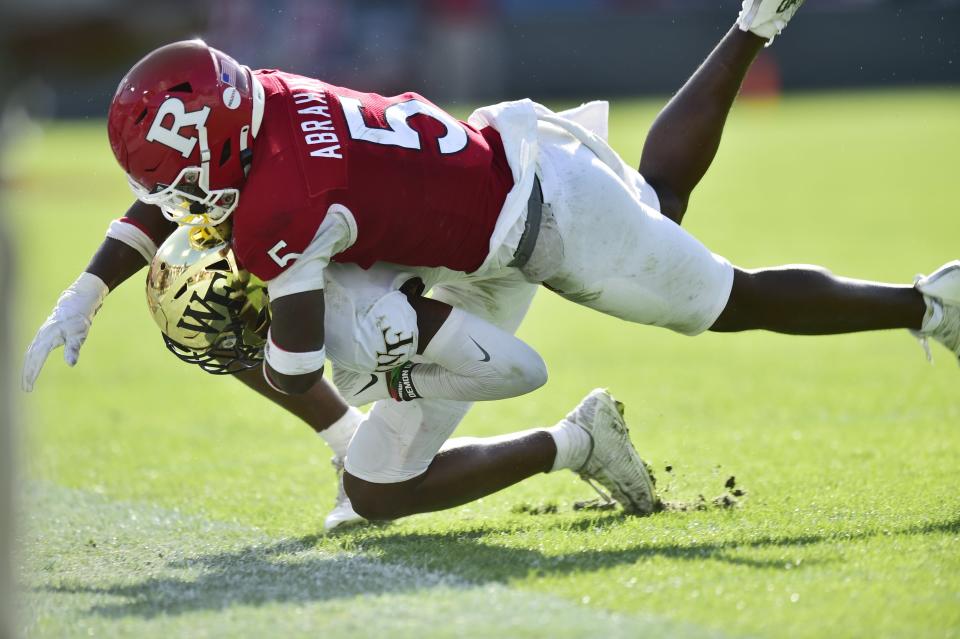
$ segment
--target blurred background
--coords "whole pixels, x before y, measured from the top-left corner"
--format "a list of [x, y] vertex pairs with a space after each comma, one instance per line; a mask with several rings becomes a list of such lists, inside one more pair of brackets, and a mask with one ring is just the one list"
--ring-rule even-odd
[[[140, 57], [161, 43], [199, 35], [253, 68], [277, 67], [360, 89], [388, 94], [412, 89], [446, 105], [531, 96], [538, 100], [670, 93], [675, 90], [733, 20], [740, 3], [736, 0], [410, 0], [171, 0], [149, 3], [114, 0], [18, 0], [10, 7], [20, 95], [37, 114], [59, 117], [102, 117], [120, 77]], [[802, 89], [845, 87], [957, 84], [960, 80], [960, 0], [808, 0], [800, 19], [803, 25], [766, 52], [747, 85], [747, 92], [774, 92], [782, 87]]]
[[0, 639], [12, 637], [14, 633], [11, 599], [12, 587], [13, 509], [15, 462], [15, 431], [13, 420], [14, 405], [13, 398], [13, 328], [12, 307], [17, 303], [12, 289], [14, 256], [5, 213], [5, 201], [4, 194], [6, 179], [4, 167], [4, 132], [6, 96], [10, 81], [10, 56], [6, 46], [10, 23], [6, 15], [5, 6], [0, 2], [0, 300], [5, 300], [0, 306]]
[[[666, 95], [676, 90], [734, 20], [738, 0], [166, 0], [155, 2], [112, 0], [0, 0], [0, 104], [5, 104], [0, 141], [8, 150], [0, 184], [11, 192], [12, 227], [20, 244], [21, 299], [10, 301], [14, 252], [3, 236], [6, 218], [0, 213], [0, 482], [13, 475], [11, 421], [17, 403], [24, 402], [34, 448], [24, 459], [25, 474], [112, 495], [152, 498], [157, 476], [184, 482], [176, 494], [209, 496], [214, 505], [235, 494], [256, 502], [235, 466], [203, 476], [209, 441], [236, 440], [239, 451], [266, 445], [213, 429], [201, 410], [178, 436], [167, 418], [117, 397], [155, 397], [174, 392], [177, 376], [204, 377], [167, 357], [144, 311], [138, 285], [113, 294], [76, 372], [67, 370], [54, 352], [32, 399], [12, 390], [25, 346], [60, 292], [78, 274], [109, 223], [131, 199], [107, 146], [102, 121], [118, 81], [134, 62], [160, 44], [199, 35], [253, 68], [277, 67], [359, 89], [387, 94], [413, 89], [462, 115], [477, 103], [526, 97], [545, 102]], [[960, 84], [960, 0], [808, 0], [795, 25], [754, 66], [744, 88], [745, 94], [770, 97], [785, 91], [937, 88], [932, 92], [868, 92], [819, 102], [804, 97], [772, 120], [759, 110], [734, 123], [722, 162], [706, 183], [703, 199], [725, 214], [719, 223], [704, 215], [694, 222], [709, 246], [753, 261], [815, 260], [890, 279], [938, 265], [928, 254], [953, 256], [956, 219], [956, 129], [956, 89]], [[785, 158], [802, 166], [805, 184], [777, 186], [783, 219], [806, 219], [809, 227], [770, 242], [782, 223], [767, 217], [763, 197], [745, 207], [735, 176], [767, 171], [771, 185], [796, 168], [775, 164]], [[538, 338], [557, 374], [551, 386], [572, 396], [580, 379], [636, 378], [634, 368], [611, 374], [616, 352], [596, 359], [597, 370], [583, 369], [587, 354], [564, 365], [568, 347]], [[663, 99], [620, 106], [617, 147], [631, 163], [638, 157], [644, 129]], [[9, 632], [2, 600], [10, 565], [6, 561], [11, 519], [6, 483], [0, 493], [0, 637]], [[940, 214], [941, 232], [923, 242], [899, 236], [904, 210]], [[813, 192], [836, 192], [834, 204], [848, 212], [837, 221], [824, 212], [818, 226], [809, 196]], [[662, 411], [684, 414], [660, 382], [671, 377], [651, 370], [641, 386], [666, 403]], [[784, 359], [810, 367], [810, 378], [824, 374], [805, 355], [806, 341], [793, 358], [771, 357], [767, 377], [791, 376], [780, 369]], [[696, 348], [671, 340], [659, 362], [693, 357]], [[830, 143], [833, 163], [812, 166], [805, 160], [821, 150]], [[547, 314], [539, 314], [526, 335], [546, 335]], [[872, 246], [857, 253], [839, 238], [855, 235]], [[316, 498], [292, 490], [291, 513]], [[716, 362], [759, 359], [717, 350]], [[508, 408], [530, 420], [543, 417], [519, 403]], [[647, 358], [665, 339], [660, 335], [641, 346]], [[706, 423], [714, 407], [707, 406], [688, 421]], [[272, 449], [286, 476], [295, 464]], [[277, 510], [275, 498], [262, 497], [264, 513]], [[129, 352], [141, 353], [147, 365], [130, 365]], [[666, 449], [676, 428], [658, 431]], [[153, 448], [179, 453], [169, 464]], [[675, 377], [685, 378], [708, 364], [701, 362]], [[837, 359], [858, 362], [864, 354], [851, 348], [851, 355]], [[912, 194], [894, 186], [899, 179], [915, 187]], [[3, 314], [17, 308], [17, 326]], [[749, 342], [728, 340], [730, 352]], [[254, 463], [247, 474], [265, 474]], [[711, 379], [737, 377], [718, 371]], [[829, 222], [836, 234], [820, 232]]]

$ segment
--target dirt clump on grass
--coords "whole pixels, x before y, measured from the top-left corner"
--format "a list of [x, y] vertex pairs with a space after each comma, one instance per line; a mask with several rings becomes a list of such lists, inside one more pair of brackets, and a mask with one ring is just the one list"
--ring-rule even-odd
[[[658, 496], [654, 512], [685, 512], [734, 509], [740, 506], [747, 493], [744, 489], [737, 487], [736, 476], [730, 475], [723, 484], [724, 491], [709, 500], [702, 494], [698, 494], [697, 499], [691, 501], [683, 500], [668, 500]], [[671, 481], [660, 492], [664, 494], [671, 492]], [[668, 463], [663, 469], [668, 473], [673, 473], [674, 467]], [[652, 470], [648, 464], [648, 471], [651, 471], [651, 478], [653, 479]]]
[[615, 501], [607, 500], [598, 497], [588, 500], [578, 501], [573, 504], [573, 509], [576, 511], [605, 511], [614, 510], [618, 504]]
[[[658, 491], [653, 513], [666, 512], [689, 512], [715, 510], [727, 510], [740, 507], [748, 492], [737, 485], [736, 476], [730, 475], [723, 484], [723, 492], [709, 500], [701, 493], [693, 500], [682, 500], [664, 499], [662, 495], [671, 492], [674, 466], [666, 463], [663, 470], [670, 475], [666, 484]], [[515, 504], [510, 511], [515, 514], [545, 515], [558, 513], [558, 505], [552, 501], [538, 504], [525, 503]], [[611, 499], [595, 498], [573, 502], [573, 511], [608, 511], [616, 509], [617, 503]], [[648, 463], [644, 462], [652, 483], [656, 487], [657, 479], [652, 466]]]
[[556, 514], [559, 509], [557, 504], [552, 502], [538, 504], [522, 503], [514, 505], [511, 509], [511, 513], [518, 514], [540, 515], [551, 514]]

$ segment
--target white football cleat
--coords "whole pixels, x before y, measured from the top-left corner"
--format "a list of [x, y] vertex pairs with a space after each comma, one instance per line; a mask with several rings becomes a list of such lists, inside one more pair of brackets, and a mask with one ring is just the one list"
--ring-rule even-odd
[[915, 288], [924, 295], [928, 310], [924, 318], [921, 330], [912, 332], [920, 339], [929, 360], [933, 359], [926, 339], [931, 337], [942, 344], [960, 358], [960, 260], [955, 260], [944, 265], [928, 276], [921, 276], [916, 279]]
[[329, 512], [324, 521], [324, 530], [328, 532], [340, 527], [344, 527], [365, 521], [362, 517], [355, 512], [343, 486], [343, 477], [344, 467], [342, 458], [335, 456], [330, 460], [337, 475], [338, 489], [335, 504], [333, 509]]
[[628, 514], [647, 515], [654, 511], [656, 499], [653, 483], [644, 463], [631, 442], [628, 429], [623, 417], [623, 404], [614, 399], [606, 389], [594, 389], [565, 419], [581, 427], [592, 437], [592, 449], [585, 463], [576, 473], [596, 489], [591, 481], [596, 480], [606, 489]]
[[771, 42], [775, 36], [779, 35], [805, 0], [743, 0], [741, 12], [738, 17], [737, 24], [742, 31], [749, 31]]

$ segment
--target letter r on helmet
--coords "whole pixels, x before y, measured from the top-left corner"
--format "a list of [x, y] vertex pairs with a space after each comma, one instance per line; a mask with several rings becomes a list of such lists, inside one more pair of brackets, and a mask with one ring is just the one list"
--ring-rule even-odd
[[[197, 137], [186, 137], [180, 134], [181, 128], [195, 126], [200, 135], [205, 137], [205, 123], [210, 111], [210, 107], [206, 106], [196, 111], [187, 112], [184, 102], [177, 98], [169, 98], [162, 103], [146, 136], [146, 140], [150, 142], [159, 142], [180, 152], [184, 158], [188, 158], [197, 144]], [[168, 127], [163, 124], [172, 115], [172, 124]]]

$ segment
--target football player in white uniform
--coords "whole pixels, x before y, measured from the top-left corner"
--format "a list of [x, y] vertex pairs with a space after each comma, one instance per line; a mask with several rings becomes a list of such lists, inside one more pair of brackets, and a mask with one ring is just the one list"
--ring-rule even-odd
[[[387, 478], [425, 475], [439, 449], [447, 442], [445, 455], [457, 455], [462, 446], [482, 446], [531, 435], [556, 439], [559, 455], [548, 470], [573, 469], [598, 490], [593, 480], [604, 486], [630, 513], [649, 514], [656, 502], [652, 481], [628, 437], [620, 405], [604, 391], [595, 391], [565, 419], [549, 429], [535, 429], [492, 440], [447, 440], [474, 400], [502, 399], [531, 391], [546, 382], [546, 370], [540, 357], [519, 339], [457, 308], [423, 298], [404, 284], [417, 281], [396, 268], [380, 265], [368, 270], [347, 264], [330, 266], [324, 274], [329, 301], [325, 318], [334, 382], [352, 407], [376, 401], [368, 416], [344, 405], [323, 382], [323, 391], [313, 391], [299, 407], [308, 411], [306, 419], [334, 449], [333, 465], [340, 473], [345, 460], [370, 475]], [[147, 302], [169, 350], [185, 361], [214, 374], [231, 373], [266, 396], [277, 399], [277, 394], [257, 375], [269, 325], [264, 285], [239, 267], [229, 244], [190, 241], [201, 230], [182, 227], [169, 236], [153, 259], [147, 280]], [[340, 485], [336, 506], [324, 523], [328, 529], [359, 519]], [[326, 404], [343, 412], [323, 417], [323, 407], [312, 404]], [[369, 434], [350, 444], [358, 426]], [[393, 410], [398, 402], [414, 402], [399, 410]], [[390, 379], [401, 373], [401, 383]]]

